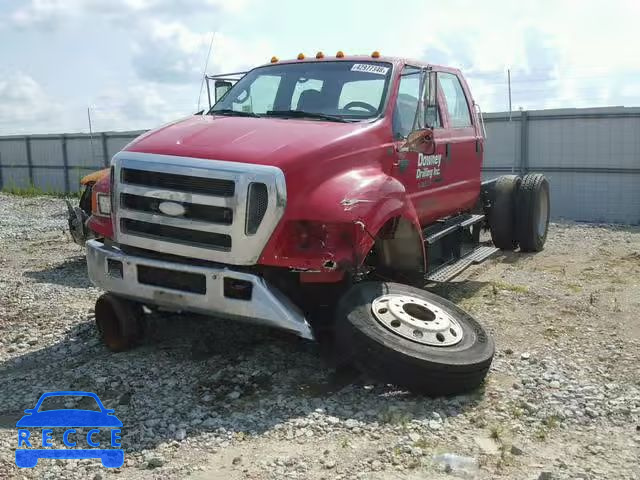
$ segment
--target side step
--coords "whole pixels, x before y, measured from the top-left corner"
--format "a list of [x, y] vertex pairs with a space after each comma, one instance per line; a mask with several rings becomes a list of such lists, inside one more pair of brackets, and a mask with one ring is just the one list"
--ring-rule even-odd
[[480, 246], [467, 255], [450, 264], [444, 266], [429, 274], [426, 278], [428, 281], [437, 282], [447, 282], [459, 274], [472, 264], [478, 264], [494, 254], [500, 249], [492, 246]]
[[448, 235], [458, 230], [477, 224], [485, 219], [485, 215], [472, 214], [468, 215], [461, 215], [452, 218], [440, 224], [436, 224], [424, 230], [423, 234], [425, 243], [431, 245]]

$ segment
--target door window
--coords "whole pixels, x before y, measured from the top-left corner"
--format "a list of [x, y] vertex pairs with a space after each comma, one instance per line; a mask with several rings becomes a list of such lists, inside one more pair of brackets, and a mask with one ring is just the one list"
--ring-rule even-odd
[[442, 89], [448, 109], [450, 126], [453, 128], [467, 127], [472, 125], [469, 108], [465, 94], [461, 84], [457, 76], [449, 73], [440, 72], [438, 75], [440, 88]]
[[393, 117], [393, 130], [394, 138], [406, 138], [413, 129], [420, 93], [421, 70], [415, 67], [405, 66], [401, 74], [400, 84]]

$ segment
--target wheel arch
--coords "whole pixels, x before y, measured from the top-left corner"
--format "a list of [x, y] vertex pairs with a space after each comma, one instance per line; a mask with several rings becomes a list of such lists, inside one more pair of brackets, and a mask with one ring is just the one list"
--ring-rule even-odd
[[406, 201], [401, 208], [390, 210], [380, 206], [376, 211], [382, 213], [372, 223], [369, 231], [370, 239], [369, 247], [364, 262], [374, 262], [374, 268], [382, 270], [386, 276], [395, 280], [415, 283], [423, 278], [426, 266], [426, 254], [420, 225], [413, 206]]

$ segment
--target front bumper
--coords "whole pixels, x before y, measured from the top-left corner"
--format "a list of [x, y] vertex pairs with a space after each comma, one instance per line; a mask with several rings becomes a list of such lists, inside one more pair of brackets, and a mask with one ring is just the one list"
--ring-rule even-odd
[[[250, 273], [235, 271], [225, 267], [205, 267], [188, 265], [128, 255], [116, 248], [108, 246], [96, 240], [91, 240], [86, 243], [88, 271], [91, 280], [98, 288], [147, 304], [175, 311], [188, 311], [208, 315], [240, 319], [293, 332], [300, 337], [313, 340], [314, 336], [310, 327], [301, 311], [282, 293], [268, 284], [263, 278]], [[192, 274], [203, 280], [204, 293], [194, 293], [140, 282], [138, 266], [160, 269], [175, 272], [176, 276], [183, 274]], [[247, 282], [251, 284], [249, 299], [231, 298], [225, 294], [225, 279], [233, 281]]]

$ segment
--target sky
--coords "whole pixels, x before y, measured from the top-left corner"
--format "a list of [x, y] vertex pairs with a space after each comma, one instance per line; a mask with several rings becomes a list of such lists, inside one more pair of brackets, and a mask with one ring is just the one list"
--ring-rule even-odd
[[640, 1], [636, 0], [518, 0], [463, 1], [459, 0], [325, 0], [318, 2], [280, 0], [0, 0], [0, 135], [34, 133], [87, 132], [89, 108], [93, 131], [148, 129], [197, 111], [202, 76], [212, 35], [214, 39], [207, 70], [209, 74], [243, 70], [268, 62], [272, 55], [293, 59], [300, 51], [312, 56], [319, 50], [333, 56], [338, 49], [350, 54], [367, 54], [377, 49], [384, 55], [402, 56], [460, 68], [466, 76], [476, 100], [485, 112], [508, 110], [507, 70], [511, 70], [513, 110], [609, 106], [640, 106], [640, 58], [636, 50], [640, 44]]

